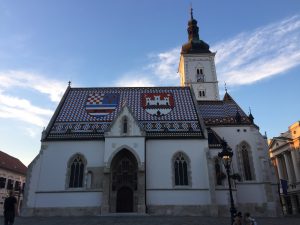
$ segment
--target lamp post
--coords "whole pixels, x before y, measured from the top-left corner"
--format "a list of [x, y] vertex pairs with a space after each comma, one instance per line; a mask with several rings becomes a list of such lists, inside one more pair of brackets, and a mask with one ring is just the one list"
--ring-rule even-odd
[[231, 182], [230, 178], [231, 178], [230, 172], [230, 168], [232, 160], [233, 153], [231, 148], [227, 145], [227, 142], [223, 139], [221, 144], [222, 146], [222, 151], [218, 153], [218, 157], [221, 158], [223, 164], [226, 170], [228, 181], [230, 197], [230, 201], [231, 205], [230, 207], [231, 219], [231, 224], [233, 224], [234, 220], [234, 216], [236, 213], [236, 209], [234, 205], [234, 202], [232, 192]]

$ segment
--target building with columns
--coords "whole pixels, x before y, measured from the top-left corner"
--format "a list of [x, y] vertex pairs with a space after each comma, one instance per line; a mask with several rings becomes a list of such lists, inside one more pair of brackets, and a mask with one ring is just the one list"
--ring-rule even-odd
[[242, 180], [232, 180], [234, 202], [239, 211], [247, 211], [256, 216], [277, 216], [279, 203], [268, 153], [266, 137], [262, 136], [252, 114], [247, 115], [227, 91], [221, 100], [220, 98], [214, 58], [216, 53], [210, 51], [209, 45], [199, 38], [198, 26], [191, 11], [191, 17], [188, 23], [188, 42], [182, 46], [179, 67], [181, 87], [110, 87], [104, 88], [74, 87], [68, 86], [63, 97], [47, 127], [42, 133], [41, 148], [39, 153], [29, 166], [23, 215], [92, 215], [131, 212], [142, 214], [224, 216], [229, 214], [230, 197], [224, 168], [217, 155], [222, 149], [222, 140], [226, 141], [234, 153], [231, 171], [240, 175]]
[[290, 126], [289, 126], [288, 130], [277, 137], [271, 138], [269, 145], [269, 151], [272, 162], [275, 168], [277, 179], [278, 181], [280, 197], [283, 211], [284, 214], [300, 214], [300, 121], [298, 121]]

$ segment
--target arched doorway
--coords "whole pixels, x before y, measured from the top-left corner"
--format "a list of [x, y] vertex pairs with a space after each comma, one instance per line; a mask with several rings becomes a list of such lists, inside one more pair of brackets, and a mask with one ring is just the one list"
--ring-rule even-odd
[[116, 155], [112, 161], [111, 168], [111, 191], [110, 200], [111, 212], [137, 212], [138, 194], [138, 165], [137, 161], [135, 157], [131, 152], [126, 149], [123, 149]]

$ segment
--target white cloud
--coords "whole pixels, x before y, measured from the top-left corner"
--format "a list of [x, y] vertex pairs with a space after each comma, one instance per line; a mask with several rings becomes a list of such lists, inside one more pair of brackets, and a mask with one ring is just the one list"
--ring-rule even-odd
[[251, 32], [245, 32], [238, 35], [229, 40], [222, 41], [211, 48], [217, 51], [216, 60], [219, 81], [222, 83], [225, 81], [231, 86], [235, 86], [248, 84], [283, 73], [292, 68], [300, 64], [300, 16], [294, 16], [283, 20], [257, 29]]
[[58, 102], [61, 98], [66, 88], [66, 84], [60, 81], [43, 77], [43, 76], [37, 74], [21, 71], [7, 71], [5, 72], [0, 72], [0, 88], [2, 88], [2, 90], [5, 90], [16, 87], [20, 87], [28, 89], [33, 89], [41, 93], [48, 95], [51, 101], [56, 102]]
[[115, 83], [116, 86], [125, 87], [149, 87], [154, 86], [154, 84], [149, 77], [146, 76], [148, 75], [133, 72], [132, 73], [128, 73], [124, 75], [117, 81]]
[[31, 124], [42, 127], [42, 126], [46, 126], [47, 122], [52, 114], [53, 114], [53, 111], [48, 109], [44, 109], [36, 106], [33, 106], [28, 100], [10, 96], [2, 94], [0, 94], [0, 117], [5, 118], [10, 118], [15, 119]]
[[150, 63], [149, 68], [151, 68], [156, 76], [162, 81], [166, 80], [173, 81], [178, 81], [179, 77], [177, 73], [178, 69], [180, 54], [180, 48], [175, 48], [173, 49], [165, 52], [159, 53], [156, 55], [150, 55], [150, 59], [152, 60], [152, 63]]

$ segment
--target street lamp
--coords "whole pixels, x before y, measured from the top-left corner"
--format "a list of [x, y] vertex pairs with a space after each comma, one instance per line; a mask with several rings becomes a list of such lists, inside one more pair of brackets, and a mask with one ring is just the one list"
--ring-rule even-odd
[[223, 164], [226, 170], [228, 181], [230, 197], [231, 205], [230, 209], [231, 217], [231, 224], [233, 224], [234, 220], [234, 215], [236, 214], [236, 210], [234, 205], [234, 201], [233, 199], [231, 183], [230, 179], [231, 177], [230, 172], [230, 168], [232, 160], [233, 153], [231, 148], [227, 145], [227, 142], [223, 139], [221, 143], [222, 147], [222, 152], [220, 152], [218, 153], [218, 157], [221, 158]]

